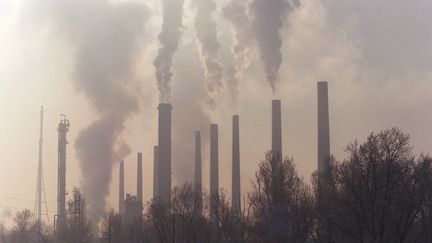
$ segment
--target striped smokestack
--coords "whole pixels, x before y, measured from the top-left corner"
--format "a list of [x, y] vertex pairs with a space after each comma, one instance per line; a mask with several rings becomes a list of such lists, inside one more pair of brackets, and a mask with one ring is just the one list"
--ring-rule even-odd
[[282, 131], [281, 122], [282, 124], [281, 117], [281, 101], [279, 100], [273, 100], [272, 103], [272, 152], [276, 157], [277, 155], [278, 160], [282, 161]]
[[120, 162], [119, 173], [119, 210], [118, 208], [119, 215], [124, 215], [124, 196], [125, 198], [124, 191], [124, 161], [122, 161]]
[[240, 182], [240, 160], [239, 127], [239, 116], [234, 114], [233, 119], [233, 138], [232, 145], [232, 207], [234, 211], [239, 212], [240, 212], [241, 203]]
[[158, 198], [162, 203], [169, 204], [171, 200], [171, 126], [171, 114], [172, 108], [171, 104], [167, 103], [161, 103], [158, 108], [159, 109], [158, 132], [159, 141], [158, 142], [158, 192], [159, 196]]
[[159, 199], [158, 190], [158, 146], [154, 146], [154, 159], [153, 182], [153, 198], [155, 201], [158, 197]]
[[218, 204], [219, 196], [218, 167], [218, 124], [211, 124], [210, 131], [210, 222], [216, 222], [216, 215]]
[[142, 153], [138, 153], [137, 156], [137, 199], [142, 205], [143, 199], [143, 195], [142, 178]]
[[328, 85], [326, 81], [322, 81], [317, 83], [318, 93], [318, 135], [318, 170], [319, 174], [325, 173], [328, 169], [328, 160], [330, 157], [330, 137], [329, 118], [328, 95]]
[[202, 209], [202, 167], [201, 146], [201, 136], [200, 131], [196, 131], [195, 134], [195, 155], [194, 176], [194, 188], [196, 192], [198, 197], [198, 201], [200, 209]]

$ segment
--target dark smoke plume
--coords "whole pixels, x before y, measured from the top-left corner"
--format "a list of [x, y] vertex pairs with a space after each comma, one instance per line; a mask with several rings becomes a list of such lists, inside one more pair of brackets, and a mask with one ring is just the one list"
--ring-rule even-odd
[[253, 34], [251, 30], [251, 25], [249, 16], [247, 14], [247, 8], [246, 1], [232, 0], [223, 8], [223, 16], [230, 22], [233, 35], [233, 43], [231, 48], [232, 54], [233, 52], [234, 65], [233, 69], [228, 81], [228, 84], [233, 101], [237, 105], [238, 101], [239, 85], [239, 81], [242, 77], [247, 68], [250, 64], [250, 55], [252, 42], [253, 38]]
[[216, 104], [216, 99], [223, 89], [222, 77], [223, 79], [223, 67], [218, 58], [218, 51], [220, 47], [220, 44], [217, 37], [217, 32], [216, 25], [212, 18], [213, 13], [216, 9], [216, 3], [212, 0], [192, 0], [193, 7], [196, 9], [196, 14], [194, 23], [196, 31], [196, 35], [199, 49], [200, 58], [204, 68], [204, 74], [206, 81], [206, 86], [208, 94], [208, 102], [211, 108], [214, 109]]
[[289, 2], [286, 0], [253, 0], [249, 5], [252, 17], [252, 29], [256, 39], [260, 53], [260, 56], [264, 66], [266, 77], [272, 88], [273, 92], [276, 92], [276, 84], [279, 80], [279, 71], [282, 61], [282, 56], [280, 50], [282, 43], [280, 31], [283, 26], [287, 14], [298, 5], [299, 0]]
[[177, 50], [182, 33], [182, 21], [184, 0], [162, 0], [163, 12], [163, 17], [162, 30], [159, 36], [160, 48], [157, 56], [153, 63], [155, 67], [157, 81], [160, 94], [160, 102], [170, 102], [171, 94], [171, 89], [170, 84], [172, 77], [172, 68], [173, 56]]
[[74, 52], [74, 65], [73, 78], [76, 89], [83, 92], [87, 97], [97, 112], [95, 121], [82, 131], [75, 143], [75, 147], [80, 163], [82, 177], [81, 186], [88, 202], [88, 215], [95, 223], [104, 212], [111, 179], [112, 166], [129, 152], [127, 145], [118, 140], [123, 130], [125, 121], [139, 108], [137, 89], [138, 84], [134, 74], [135, 54], [138, 53], [140, 44], [138, 40], [149, 15], [148, 9], [145, 5], [137, 3], [112, 3], [108, 0], [39, 0], [37, 1], [28, 1], [27, 6], [32, 14], [40, 14], [35, 18], [42, 20], [55, 27], [57, 36], [66, 38], [73, 48]]

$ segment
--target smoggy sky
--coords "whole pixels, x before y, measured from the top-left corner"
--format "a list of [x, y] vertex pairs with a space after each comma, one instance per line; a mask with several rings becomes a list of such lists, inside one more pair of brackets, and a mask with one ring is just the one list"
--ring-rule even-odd
[[[231, 117], [235, 112], [240, 115], [242, 191], [245, 196], [259, 161], [270, 146], [271, 100], [275, 97], [282, 99], [283, 131], [283, 152], [295, 159], [299, 173], [307, 180], [316, 168], [316, 81], [329, 80], [331, 139], [332, 152], [339, 160], [344, 158], [344, 145], [357, 138], [362, 141], [370, 132], [397, 125], [410, 135], [416, 152], [432, 152], [432, 47], [432, 2], [428, 0], [405, 1], [401, 0], [303, 0], [281, 12], [268, 10], [269, 18], [278, 13], [283, 24], [280, 30], [255, 29], [269, 23], [262, 23], [239, 34], [279, 33], [281, 42], [281, 64], [274, 94], [266, 78], [269, 70], [261, 51], [259, 41], [277, 41], [279, 37], [262, 36], [255, 41], [243, 41], [244, 47], [233, 54], [231, 47], [240, 38], [223, 9], [229, 1], [244, 4], [247, 0], [186, 0], [178, 48], [172, 58], [171, 99], [173, 109], [173, 184], [182, 183], [193, 179], [193, 139], [195, 130], [201, 130], [203, 135], [203, 181], [207, 189], [209, 180], [208, 137], [210, 121], [220, 123], [220, 186], [230, 193], [231, 175]], [[44, 161], [45, 185], [51, 222], [56, 209], [57, 161], [57, 127], [61, 113], [66, 113], [71, 123], [67, 162], [67, 190], [89, 183], [82, 175], [92, 175], [98, 166], [80, 166], [78, 151], [84, 144], [77, 141], [81, 132], [92, 123], [113, 117], [115, 123], [106, 126], [113, 129], [115, 150], [109, 159], [125, 159], [126, 192], [136, 194], [136, 152], [143, 152], [143, 165], [144, 200], [150, 199], [152, 194], [153, 145], [157, 144], [157, 105], [160, 97], [153, 63], [159, 52], [159, 43], [162, 21], [162, 2], [157, 0], [116, 1], [102, 0], [81, 1], [55, 0], [0, 0], [0, 222], [8, 222], [13, 211], [24, 208], [33, 209], [37, 168], [40, 105], [45, 106]], [[117, 208], [118, 180], [118, 163], [113, 163], [111, 184], [107, 184], [107, 207]], [[213, 14], [213, 21], [198, 22], [196, 11]], [[220, 67], [224, 71], [221, 80], [224, 88], [219, 90], [219, 81]], [[201, 34], [213, 45], [204, 45], [200, 39]], [[233, 93], [232, 85], [238, 78], [239, 89]], [[209, 86], [213, 81], [217, 90], [209, 94]], [[208, 25], [204, 32], [200, 25]], [[266, 56], [268, 62], [277, 61]], [[276, 5], [281, 1], [271, 0]]]

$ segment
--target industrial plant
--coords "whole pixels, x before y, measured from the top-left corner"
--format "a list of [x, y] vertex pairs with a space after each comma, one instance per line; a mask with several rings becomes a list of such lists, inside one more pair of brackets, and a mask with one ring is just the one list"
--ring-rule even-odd
[[261, 0], [0, 0], [0, 52], [5, 58], [0, 59], [0, 110], [2, 117], [0, 127], [0, 243], [336, 243], [432, 243], [432, 157], [428, 152], [430, 148], [432, 53], [428, 51], [432, 35], [427, 26], [432, 22], [430, 1], [379, 3], [375, 1]]
[[[58, 239], [66, 238], [67, 227], [83, 227], [87, 223], [85, 219], [86, 201], [80, 190], [75, 188], [67, 209], [66, 200], [67, 193], [66, 189], [67, 167], [67, 134], [71, 124], [64, 114], [63, 118], [58, 125], [58, 170], [57, 211], [53, 219], [55, 231]], [[158, 108], [158, 143], [153, 147], [154, 159], [153, 164], [154, 168], [153, 177], [153, 202], [159, 203], [165, 210], [169, 210], [172, 198], [172, 162], [171, 158], [172, 142], [172, 112], [173, 106], [169, 103], [161, 103]], [[124, 161], [119, 162], [119, 179], [118, 214], [125, 225], [135, 224], [143, 218], [145, 205], [143, 199], [143, 164], [142, 153], [138, 151], [136, 163], [136, 195], [125, 194], [125, 180]], [[318, 137], [317, 142], [318, 154], [317, 165], [319, 177], [327, 172], [330, 155], [330, 141], [328, 95], [328, 84], [324, 81], [317, 83], [318, 119]], [[209, 159], [210, 163], [209, 214], [209, 220], [214, 223], [218, 221], [219, 207], [219, 151], [218, 124], [208, 124], [210, 128]], [[231, 203], [232, 211], [240, 214], [244, 206], [240, 187], [241, 176], [240, 155], [241, 143], [240, 138], [241, 124], [239, 115], [232, 115], [232, 176]], [[271, 119], [271, 151], [276, 161], [276, 168], [281, 169], [283, 158], [282, 133], [282, 100], [272, 100]], [[198, 196], [198, 207], [201, 213], [203, 209], [202, 162], [201, 131], [196, 131], [194, 135], [195, 146], [194, 159], [194, 178], [193, 187]], [[42, 164], [42, 149], [43, 109], [41, 109], [41, 128], [39, 170], [36, 206], [34, 211], [37, 216], [37, 220], [41, 220], [40, 212], [43, 205], [42, 196], [43, 191]], [[68, 222], [71, 217], [74, 223]]]
[[[67, 166], [68, 134], [71, 123], [64, 114], [57, 127], [58, 139], [57, 211], [49, 220], [53, 220], [54, 233], [58, 243], [72, 237], [70, 231], [73, 230], [77, 235], [84, 234], [85, 228], [90, 223], [86, 217], [86, 206], [88, 202], [78, 188], [74, 189], [68, 202], [66, 187], [67, 179]], [[170, 214], [175, 211], [172, 207], [173, 203], [172, 166], [172, 109], [176, 108], [169, 103], [160, 103], [158, 107], [158, 141], [153, 148], [153, 185], [147, 185], [153, 189], [152, 207], [156, 206], [161, 209], [164, 215]], [[212, 233], [220, 220], [221, 208], [224, 199], [220, 197], [219, 172], [219, 125], [212, 122], [209, 126], [209, 165], [210, 173], [208, 206], [205, 205], [202, 170], [203, 166], [202, 150], [201, 131], [195, 131], [194, 135], [194, 177], [191, 189], [196, 193], [196, 201], [193, 207], [197, 208], [198, 215], [205, 215], [207, 208], [209, 221], [212, 225]], [[119, 161], [118, 207], [116, 213], [124, 225], [138, 225], [146, 214], [147, 206], [143, 199], [143, 157], [141, 152], [136, 152], [136, 195], [125, 194], [125, 178], [124, 161]], [[328, 90], [328, 83], [320, 80], [317, 84], [318, 118], [317, 125], [318, 129], [317, 146], [318, 152], [317, 165], [319, 177], [324, 176], [329, 169], [330, 145]], [[241, 127], [240, 116], [236, 113], [232, 118], [231, 125], [232, 129], [231, 138], [231, 167], [232, 179], [230, 203], [230, 210], [237, 215], [241, 215], [247, 206], [242, 200], [245, 195], [241, 193], [241, 166], [240, 150], [248, 148], [242, 148], [240, 138]], [[281, 171], [284, 159], [282, 141], [283, 132], [282, 127], [282, 100], [276, 99], [271, 101], [271, 113], [268, 120], [271, 124], [271, 154], [275, 162], [274, 178]], [[36, 221], [42, 222], [42, 207], [47, 207], [44, 192], [42, 153], [43, 131], [43, 108], [40, 110], [40, 131], [37, 187], [34, 213]]]

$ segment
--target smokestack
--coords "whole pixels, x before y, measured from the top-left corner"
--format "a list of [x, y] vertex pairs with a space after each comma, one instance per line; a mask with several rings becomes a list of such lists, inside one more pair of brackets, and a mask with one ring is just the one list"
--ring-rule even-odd
[[158, 172], [158, 146], [154, 146], [154, 161], [153, 186], [153, 198], [155, 201], [158, 197], [159, 199], [158, 190], [158, 177], [159, 179]]
[[239, 116], [234, 114], [233, 119], [233, 128], [232, 155], [232, 207], [235, 212], [240, 212], [241, 208], [240, 177], [240, 157], [239, 134]]
[[194, 181], [194, 185], [196, 193], [198, 193], [199, 206], [202, 210], [202, 167], [201, 146], [201, 136], [200, 131], [196, 131], [195, 134], [195, 158], [194, 177], [195, 177]]
[[124, 215], [124, 196], [125, 198], [124, 191], [124, 161], [122, 161], [120, 162], [119, 175], [119, 210], [118, 208], [119, 215]]
[[273, 100], [272, 103], [272, 153], [277, 156], [278, 160], [282, 161], [282, 131], [281, 122], [282, 124], [281, 117], [281, 101], [279, 100]]
[[159, 135], [158, 154], [158, 186], [159, 200], [164, 203], [170, 203], [171, 197], [171, 114], [172, 108], [171, 104], [167, 103], [161, 103], [159, 106], [158, 137]]
[[326, 172], [328, 169], [328, 160], [330, 157], [330, 137], [329, 118], [328, 95], [328, 85], [326, 81], [322, 81], [317, 83], [318, 91], [318, 171], [319, 175]]
[[200, 131], [196, 131], [195, 134], [195, 175], [194, 173], [195, 178], [194, 183], [195, 181], [195, 190], [201, 193], [202, 189], [202, 167], [201, 148], [201, 138]]
[[66, 212], [65, 208], [66, 192], [66, 147], [68, 143], [66, 135], [69, 130], [70, 124], [64, 115], [64, 119], [59, 122], [58, 129], [58, 183], [57, 206], [57, 232], [60, 234], [64, 234], [65, 229], [66, 225]]
[[218, 191], [219, 187], [218, 178], [218, 124], [211, 124], [210, 131], [210, 208], [210, 221], [215, 223], [216, 219], [216, 210], [218, 206], [219, 195]]
[[142, 204], [143, 200], [143, 196], [142, 179], [142, 153], [138, 153], [137, 156], [137, 199], [140, 204]]

